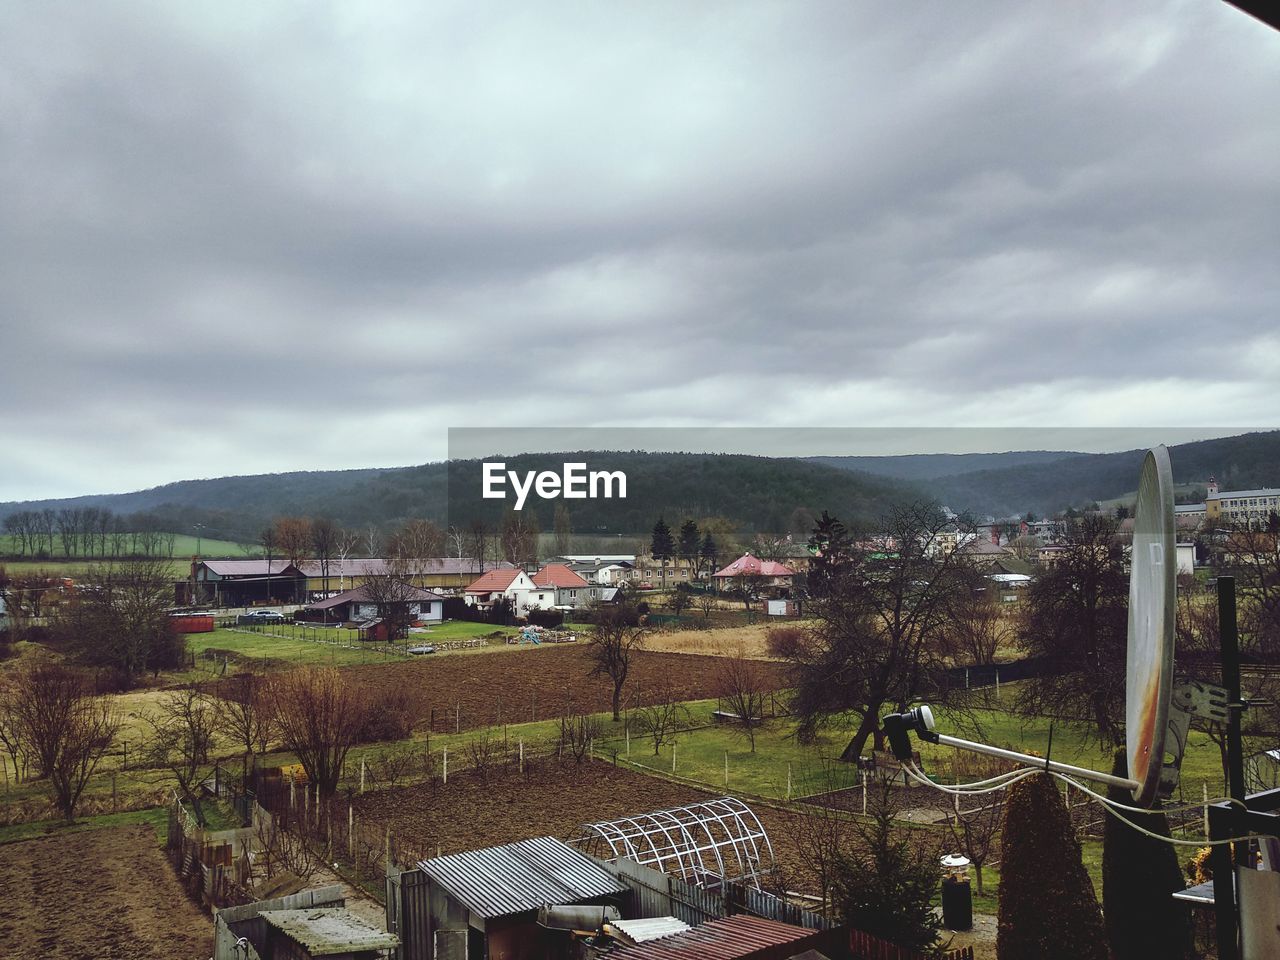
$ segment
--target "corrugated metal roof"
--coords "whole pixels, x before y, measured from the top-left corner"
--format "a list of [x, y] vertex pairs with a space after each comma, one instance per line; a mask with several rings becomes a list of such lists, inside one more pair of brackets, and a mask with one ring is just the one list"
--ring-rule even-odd
[[652, 918], [614, 921], [606, 925], [606, 929], [614, 928], [634, 944], [641, 943], [684, 932], [691, 929], [690, 925], [674, 917]]
[[419, 867], [434, 881], [449, 891], [473, 913], [484, 918], [500, 917], [536, 909], [547, 904], [569, 904], [597, 897], [625, 893], [626, 888], [595, 861], [559, 840], [549, 837], [538, 837], [500, 846], [433, 858], [420, 862]]
[[287, 570], [297, 570], [286, 560], [271, 560], [269, 570], [267, 560], [253, 559], [243, 560], [205, 560], [201, 562], [208, 570], [219, 576], [273, 576], [282, 574]]
[[[327, 599], [309, 605], [308, 609], [319, 610], [328, 609], [352, 602], [371, 602], [371, 588], [366, 584], [357, 588], [343, 592]], [[445, 599], [442, 595], [432, 591], [418, 588], [408, 585], [392, 598], [388, 598], [386, 602], [414, 602], [441, 601]]]
[[376, 928], [347, 909], [339, 907], [263, 911], [258, 915], [265, 921], [307, 949], [312, 956], [319, 957], [352, 952], [387, 949], [399, 946], [399, 938], [395, 935]]
[[815, 931], [775, 921], [743, 914], [710, 921], [681, 933], [620, 949], [609, 955], [620, 960], [737, 960], [762, 950], [815, 936]]

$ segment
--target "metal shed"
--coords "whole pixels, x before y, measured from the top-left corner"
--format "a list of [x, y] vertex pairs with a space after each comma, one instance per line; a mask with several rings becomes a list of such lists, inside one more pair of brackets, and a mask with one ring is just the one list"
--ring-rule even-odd
[[388, 878], [388, 927], [401, 936], [403, 960], [460, 957], [511, 960], [542, 955], [541, 943], [544, 933], [537, 925], [538, 910], [545, 905], [616, 905], [629, 889], [593, 859], [553, 837], [539, 837], [499, 846], [421, 860], [417, 868]]
[[741, 800], [730, 796], [705, 802], [585, 825], [575, 843], [588, 853], [603, 859], [622, 857], [692, 882], [742, 881], [759, 889], [762, 879], [772, 873], [775, 865], [773, 848], [766, 832], [754, 812]]

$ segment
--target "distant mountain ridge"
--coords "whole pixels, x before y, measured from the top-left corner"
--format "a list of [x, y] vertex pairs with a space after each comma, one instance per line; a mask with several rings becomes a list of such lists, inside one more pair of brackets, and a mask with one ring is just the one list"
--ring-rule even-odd
[[[1103, 454], [1037, 451], [978, 454], [930, 454], [895, 457], [817, 457], [793, 459], [736, 455], [592, 451], [507, 457], [509, 470], [557, 469], [569, 458], [627, 472], [630, 484], [627, 501], [572, 501], [571, 506], [574, 533], [605, 536], [647, 535], [659, 514], [675, 527], [684, 517], [723, 516], [746, 530], [801, 533], [807, 516], [827, 509], [851, 524], [870, 521], [896, 503], [926, 497], [977, 516], [1043, 515], [1116, 497], [1133, 490], [1145, 449]], [[412, 516], [463, 524], [478, 513], [502, 509], [499, 502], [457, 495], [463, 484], [478, 484], [479, 461], [457, 461], [396, 468], [314, 471], [184, 481], [126, 494], [87, 496], [58, 500], [0, 503], [0, 519], [17, 510], [97, 506], [122, 514], [146, 512], [166, 529], [188, 533], [194, 523], [204, 524], [204, 536], [251, 543], [269, 519], [283, 515], [329, 516], [349, 526], [393, 526]], [[1202, 483], [1212, 474], [1226, 490], [1280, 485], [1280, 430], [1179, 444], [1170, 448], [1175, 482]], [[544, 532], [552, 528], [555, 501], [540, 501], [532, 507]]]
[[1040, 464], [1085, 454], [1071, 451], [1012, 451], [999, 453], [921, 454], [890, 456], [817, 456], [803, 459], [839, 468], [910, 481], [926, 481], [973, 472], [1002, 469], [1016, 466]]

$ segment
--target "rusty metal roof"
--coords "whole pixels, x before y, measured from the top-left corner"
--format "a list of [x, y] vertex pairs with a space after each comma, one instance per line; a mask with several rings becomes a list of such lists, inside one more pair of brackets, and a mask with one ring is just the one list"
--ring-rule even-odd
[[537, 837], [505, 845], [432, 858], [418, 863], [424, 873], [452, 894], [477, 916], [491, 918], [526, 912], [550, 904], [571, 904], [599, 897], [626, 893], [626, 888], [594, 860], [555, 838]]
[[771, 948], [817, 936], [818, 932], [776, 921], [742, 914], [708, 922], [685, 931], [617, 950], [609, 955], [620, 960], [727, 960], [739, 960]]

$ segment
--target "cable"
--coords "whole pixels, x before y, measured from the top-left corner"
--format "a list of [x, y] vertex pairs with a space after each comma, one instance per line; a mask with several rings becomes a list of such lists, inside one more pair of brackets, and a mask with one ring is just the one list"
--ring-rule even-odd
[[1200, 847], [1221, 845], [1255, 839], [1252, 835], [1240, 836], [1216, 840], [1204, 839], [1183, 840], [1163, 835], [1140, 826], [1119, 813], [1111, 801], [1089, 789], [1082, 786], [1064, 775], [1054, 772], [1053, 775], [1077, 787], [1087, 794], [1102, 802], [1104, 809], [1119, 820], [1139, 832], [1152, 838], [1176, 845]]
[[1163, 813], [1178, 812], [1202, 808], [1209, 804], [1227, 803], [1238, 807], [1242, 810], [1247, 810], [1247, 806], [1241, 801], [1228, 797], [1222, 797], [1176, 805], [1165, 805], [1156, 810], [1126, 805], [1102, 794], [1096, 792], [1070, 776], [1053, 770], [1055, 776], [1085, 793], [1114, 808], [1140, 814], [1159, 812]]
[[[912, 763], [904, 763], [903, 768], [906, 773], [923, 785], [929, 786], [945, 793], [964, 796], [985, 794], [1003, 789], [1022, 779], [1042, 771], [1038, 768], [1024, 768], [1010, 772], [992, 780], [998, 779], [1002, 782], [979, 789], [956, 788], [944, 786], [929, 779]], [[989, 780], [976, 783], [987, 783], [992, 782]]]

